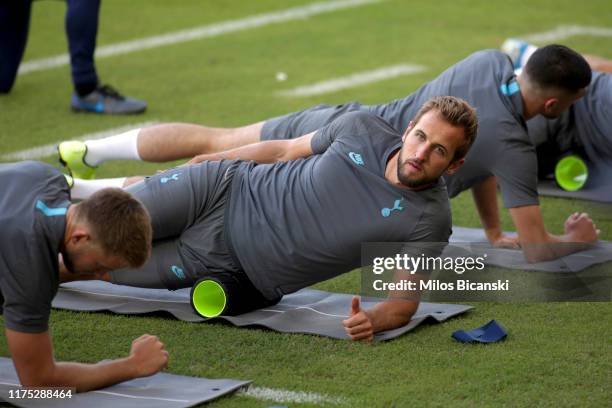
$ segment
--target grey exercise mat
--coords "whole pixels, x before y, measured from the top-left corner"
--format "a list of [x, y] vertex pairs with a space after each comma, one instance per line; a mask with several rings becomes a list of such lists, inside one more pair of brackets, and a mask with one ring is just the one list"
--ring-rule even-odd
[[49, 408], [60, 407], [86, 407], [99, 408], [103, 407], [142, 408], [177, 408], [190, 407], [212, 400], [248, 385], [251, 381], [243, 381], [227, 379], [206, 379], [162, 373], [149, 377], [132, 380], [99, 390], [82, 393], [73, 393], [71, 398], [57, 399], [20, 399], [10, 398], [10, 390], [19, 390], [19, 381], [11, 359], [7, 358], [0, 358], [0, 399], [17, 406], [30, 408], [41, 407]]
[[482, 229], [458, 227], [453, 227], [453, 233], [450, 239], [451, 244], [446, 251], [449, 252], [457, 247], [462, 243], [477, 244], [471, 246], [473, 251], [487, 254], [485, 264], [513, 269], [552, 272], [578, 272], [591, 266], [602, 263], [612, 261], [612, 242], [606, 241], [597, 241], [590, 249], [582, 251], [551, 261], [532, 263], [528, 263], [524, 257], [521, 250], [494, 248], [489, 245]]
[[[286, 296], [276, 305], [237, 316], [222, 316], [215, 318], [227, 321], [237, 326], [261, 326], [281, 332], [315, 334], [340, 339], [348, 339], [341, 322], [347, 318], [351, 303], [352, 295], [333, 293], [311, 289], [303, 289], [295, 293]], [[184, 321], [199, 322], [207, 320], [195, 314], [189, 302], [189, 289], [170, 291], [163, 289], [146, 289], [115, 285], [100, 281], [84, 281], [62, 284], [53, 302], [54, 308], [83, 311], [99, 311], [106, 310], [123, 314], [138, 314], [165, 311]], [[407, 325], [393, 330], [377, 333], [376, 340], [388, 340], [399, 336], [411, 330], [426, 320], [441, 322], [463, 313], [473, 307], [464, 305], [428, 303], [422, 302], [411, 320]], [[363, 301], [361, 306], [366, 309], [371, 307], [377, 302]]]
[[612, 203], [612, 184], [603, 184], [594, 186], [588, 185], [583, 189], [573, 192], [564, 190], [559, 187], [554, 180], [543, 180], [538, 185], [538, 192], [540, 195], [566, 198], [572, 198], [598, 202], [605, 203]]

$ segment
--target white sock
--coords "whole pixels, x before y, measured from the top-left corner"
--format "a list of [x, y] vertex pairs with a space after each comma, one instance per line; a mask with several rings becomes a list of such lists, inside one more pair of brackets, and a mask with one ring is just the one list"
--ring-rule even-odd
[[102, 189], [111, 187], [122, 188], [127, 178], [125, 176], [120, 178], [98, 179], [91, 180], [73, 179], [74, 183], [71, 189], [71, 199], [81, 200], [86, 199], [96, 192]]
[[138, 150], [138, 138], [141, 128], [137, 128], [117, 135], [95, 140], [84, 141], [88, 149], [85, 158], [86, 163], [92, 166], [97, 166], [106, 161], [111, 160], [141, 160]]

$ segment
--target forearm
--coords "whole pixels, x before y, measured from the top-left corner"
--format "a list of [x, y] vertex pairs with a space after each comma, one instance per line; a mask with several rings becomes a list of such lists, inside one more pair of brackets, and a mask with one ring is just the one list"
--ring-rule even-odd
[[398, 299], [389, 299], [376, 305], [372, 308], [366, 311], [366, 313], [370, 319], [375, 333], [381, 331], [394, 329], [402, 326], [408, 323], [418, 308], [418, 302]]
[[502, 235], [499, 211], [497, 203], [496, 178], [492, 176], [472, 187], [472, 195], [484, 229], [488, 240], [492, 243]]
[[53, 348], [49, 331], [38, 333], [25, 333], [5, 328], [7, 341], [19, 379], [24, 386], [37, 387], [73, 387], [80, 391], [86, 391], [107, 386], [134, 378], [152, 375], [167, 366], [168, 360], [168, 353], [165, 349], [163, 343], [155, 336], [145, 334], [136, 339], [132, 343], [129, 357], [110, 361], [105, 361], [94, 364], [86, 364], [67, 362], [55, 362], [53, 356]]
[[114, 384], [132, 379], [138, 376], [128, 357], [116, 360], [100, 362], [96, 364], [87, 364], [68, 362], [60, 362], [55, 364], [52, 377], [49, 381], [45, 381], [45, 386], [51, 386], [72, 387], [76, 388], [77, 392], [82, 392], [106, 387]]
[[272, 163], [282, 160], [287, 149], [288, 141], [284, 140], [272, 140], [243, 146], [222, 152], [209, 154], [204, 154], [196, 156], [190, 163], [198, 163], [204, 161], [227, 160], [241, 159], [242, 160], [252, 160], [261, 163]]
[[280, 161], [288, 161], [307, 157], [312, 155], [311, 140], [316, 131], [294, 139], [280, 140], [272, 140], [255, 143], [218, 153], [200, 155], [191, 160], [190, 164], [198, 163], [207, 160], [239, 159], [244, 160], [252, 160], [261, 163], [272, 163]]

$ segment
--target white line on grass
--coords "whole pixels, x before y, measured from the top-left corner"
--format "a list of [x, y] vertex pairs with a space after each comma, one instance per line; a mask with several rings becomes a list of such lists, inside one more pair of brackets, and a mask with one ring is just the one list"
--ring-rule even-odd
[[255, 387], [251, 386], [246, 389], [239, 390], [236, 394], [263, 400], [269, 400], [281, 403], [300, 403], [323, 404], [334, 404], [339, 405], [344, 403], [342, 398], [328, 396], [326, 395], [308, 392], [294, 391], [261, 387]]
[[[261, 27], [272, 24], [307, 18], [316, 15], [379, 2], [385, 0], [339, 0], [321, 3], [314, 3], [303, 6], [263, 14], [259, 14], [240, 19], [225, 21], [145, 38], [98, 47], [95, 53], [97, 59], [118, 55], [169, 45], [218, 36], [225, 34]], [[19, 74], [23, 74], [36, 71], [44, 70], [69, 64], [69, 57], [66, 53], [56, 56], [29, 61], [22, 64], [19, 70]]]
[[337, 78], [299, 87], [293, 89], [280, 91], [276, 94], [283, 96], [295, 97], [310, 96], [333, 92], [340, 90], [359, 86], [392, 78], [404, 75], [409, 75], [419, 73], [425, 71], [426, 67], [420, 65], [406, 64], [401, 64], [380, 68], [375, 70], [357, 73], [344, 77]]
[[548, 31], [530, 34], [520, 37], [521, 38], [529, 42], [539, 43], [543, 43], [562, 40], [573, 36], [582, 35], [605, 37], [612, 37], [612, 28], [587, 26], [571, 25], [562, 25]]
[[[56, 154], [56, 146], [61, 142], [59, 142], [5, 154], [0, 157], [3, 160], [28, 160], [46, 157]], [[159, 123], [159, 121], [148, 121], [146, 122], [131, 124], [113, 128], [107, 130], [83, 135], [73, 139], [63, 139], [66, 140], [82, 140], [80, 141], [99, 139], [106, 137], [111, 136], [133, 129], [150, 126]]]

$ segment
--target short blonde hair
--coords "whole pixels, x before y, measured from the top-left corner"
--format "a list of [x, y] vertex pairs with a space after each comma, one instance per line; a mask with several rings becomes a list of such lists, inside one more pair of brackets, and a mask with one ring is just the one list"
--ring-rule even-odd
[[465, 157], [476, 139], [478, 124], [476, 111], [471, 105], [461, 98], [450, 96], [435, 96], [428, 100], [419, 110], [413, 120], [415, 126], [424, 114], [430, 111], [434, 110], [438, 112], [442, 118], [452, 126], [461, 127], [464, 129], [464, 136], [465, 140], [464, 144], [458, 147], [454, 154], [453, 161], [459, 160]]
[[109, 255], [116, 255], [127, 261], [130, 267], [135, 268], [142, 266], [150, 255], [152, 244], [152, 229], [150, 216], [143, 204], [126, 191], [116, 188], [106, 188], [95, 193], [90, 197], [76, 205], [75, 214], [78, 220], [82, 220], [90, 226], [94, 241]]

